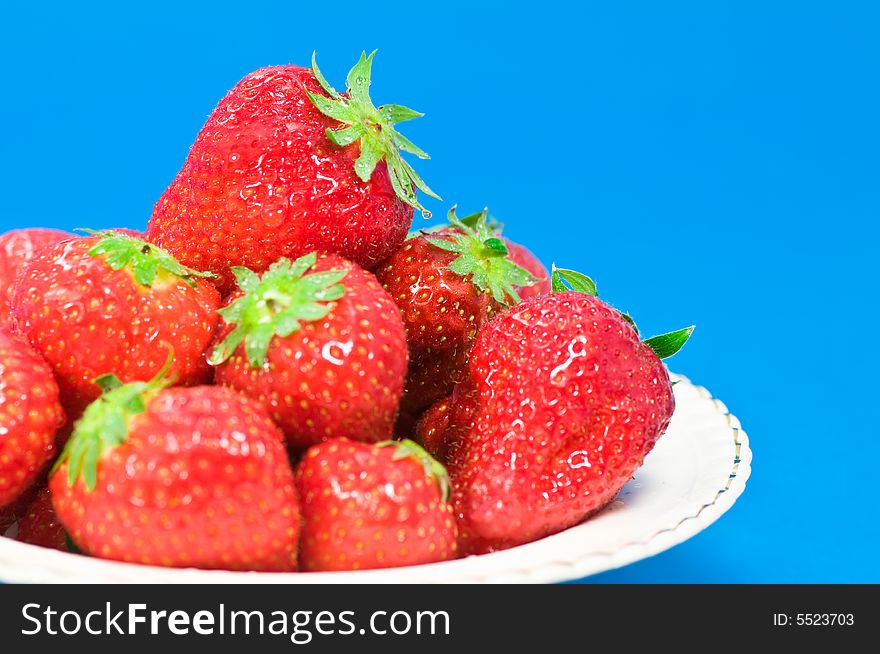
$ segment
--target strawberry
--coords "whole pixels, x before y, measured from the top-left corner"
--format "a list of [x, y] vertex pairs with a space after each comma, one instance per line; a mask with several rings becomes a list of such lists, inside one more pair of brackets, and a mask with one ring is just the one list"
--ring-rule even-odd
[[299, 450], [336, 436], [363, 441], [377, 441], [391, 437], [407, 364], [405, 332], [397, 308], [372, 274], [339, 257], [312, 253], [291, 262], [284, 258], [272, 265], [262, 277], [245, 268], [234, 269], [241, 289], [229, 297], [220, 313], [223, 319], [209, 363], [216, 365], [215, 382], [235, 389], [257, 400], [283, 430], [291, 447]]
[[399, 153], [405, 151], [424, 159], [428, 156], [397, 131], [394, 124], [422, 115], [398, 104], [375, 108], [369, 94], [373, 54], [361, 57], [347, 77], [348, 91], [341, 95], [328, 84], [313, 59], [312, 69], [291, 65], [269, 67], [251, 73], [236, 85], [218, 105], [199, 134], [180, 173], [158, 201], [148, 227], [148, 238], [175, 254], [184, 264], [218, 274], [223, 293], [235, 288], [231, 266], [244, 266], [261, 273], [281, 257], [295, 258], [313, 251], [336, 253], [370, 270], [402, 244], [412, 220], [413, 208], [421, 209], [414, 187], [436, 197]]
[[459, 219], [452, 208], [448, 215], [450, 227], [414, 235], [382, 265], [376, 276], [398, 304], [406, 327], [411, 359], [402, 405], [404, 411], [417, 413], [441, 397], [450, 393], [454, 384], [464, 376], [468, 355], [479, 328], [495, 314], [520, 300], [519, 290], [537, 285], [542, 275], [546, 286], [547, 273], [528, 250], [518, 247], [517, 254], [536, 271], [536, 276], [512, 260], [511, 251], [489, 219], [486, 211]]
[[13, 317], [17, 328], [53, 367], [61, 390], [61, 399], [72, 423], [101, 392], [94, 378], [111, 371], [125, 381], [149, 380], [161, 368], [170, 348], [175, 354], [172, 376], [182, 385], [200, 384], [210, 379], [210, 370], [202, 354], [211, 342], [218, 319], [219, 293], [204, 279], [206, 275], [183, 266], [162, 249], [139, 239], [115, 231], [64, 241], [41, 251], [28, 263], [21, 276], [13, 302]]
[[55, 434], [65, 418], [59, 399], [59, 390], [49, 365], [24, 341], [0, 330], [0, 508], [6, 507], [16, 501], [36, 480], [55, 453]]
[[48, 488], [44, 487], [29, 505], [18, 524], [17, 540], [26, 543], [38, 546], [67, 552], [72, 550], [69, 546], [67, 535], [57, 516], [51, 500], [51, 494]]
[[464, 550], [471, 553], [498, 550], [537, 539], [572, 526], [607, 504], [641, 464], [669, 423], [675, 405], [667, 371], [652, 347], [668, 356], [688, 338], [690, 329], [641, 342], [631, 322], [592, 294], [566, 290], [562, 277], [574, 280], [573, 286], [589, 291], [589, 287], [567, 271], [555, 271], [555, 294], [523, 302], [482, 328], [470, 356], [467, 381], [457, 391], [456, 403], [471, 403], [473, 410], [451, 414], [446, 432], [452, 451], [449, 467], [455, 490], [454, 503]]
[[0, 236], [0, 329], [11, 326], [10, 314], [11, 304], [16, 281], [21, 270], [37, 251], [60, 241], [71, 238], [71, 235], [54, 229], [30, 228], [10, 231]]
[[226, 388], [210, 386], [165, 388], [164, 371], [151, 381], [125, 384], [110, 374], [98, 380], [106, 393], [86, 409], [49, 480], [55, 512], [74, 543], [87, 554], [115, 560], [163, 566], [237, 570], [294, 571], [300, 520], [296, 492], [281, 432], [254, 402]]
[[330, 571], [396, 567], [449, 560], [457, 555], [456, 532], [451, 505], [447, 502], [448, 480], [445, 470], [415, 443], [408, 441], [367, 444], [335, 439], [309, 449], [296, 471], [296, 481], [302, 504], [303, 526], [300, 561], [302, 569], [308, 571]]

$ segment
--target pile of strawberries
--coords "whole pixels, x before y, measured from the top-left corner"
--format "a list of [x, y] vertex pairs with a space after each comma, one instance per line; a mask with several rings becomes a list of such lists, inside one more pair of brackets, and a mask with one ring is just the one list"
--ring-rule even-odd
[[156, 204], [145, 234], [123, 229], [77, 234], [26, 228], [0, 236], [0, 530], [28, 543], [119, 561], [166, 566], [263, 571], [351, 570], [429, 563], [516, 546], [574, 526], [610, 502], [664, 432], [674, 409], [672, 385], [661, 359], [680, 349], [691, 328], [642, 341], [632, 319], [598, 299], [593, 280], [569, 270], [548, 271], [526, 248], [504, 238], [485, 211], [462, 217], [450, 210], [447, 224], [408, 234], [420, 192], [436, 197], [402, 155], [428, 156], [398, 131], [397, 124], [422, 115], [398, 104], [375, 107], [369, 95], [372, 56], [363, 55], [348, 75], [346, 93], [333, 89], [316, 67], [276, 66], [250, 73], [224, 97], [198, 136], [182, 169]]

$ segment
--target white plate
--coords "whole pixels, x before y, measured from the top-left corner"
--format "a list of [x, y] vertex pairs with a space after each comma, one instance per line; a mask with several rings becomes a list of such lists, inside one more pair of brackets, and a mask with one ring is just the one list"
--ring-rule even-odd
[[471, 583], [550, 582], [574, 579], [619, 567], [656, 554], [688, 539], [710, 525], [732, 506], [744, 489], [750, 473], [751, 453], [746, 435], [733, 415], [705, 390], [676, 375], [680, 382], [674, 386], [677, 406], [667, 434], [662, 437], [642, 467], [608, 508], [584, 523], [545, 539], [501, 552], [436, 564], [393, 569], [337, 573], [246, 573], [172, 569], [117, 563], [44, 549], [0, 537], [0, 580], [11, 582], [183, 583], [191, 582], [210, 583], [328, 583], [345, 582], [396, 583]]

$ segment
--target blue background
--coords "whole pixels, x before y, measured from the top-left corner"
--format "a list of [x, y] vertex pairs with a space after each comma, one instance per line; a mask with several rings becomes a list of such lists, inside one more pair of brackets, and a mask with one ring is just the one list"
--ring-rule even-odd
[[755, 471], [744, 496], [720, 522], [684, 545], [649, 560], [594, 578], [606, 582], [878, 582], [877, 437], [877, 220], [880, 215], [880, 116], [878, 14], [868, 3], [662, 2], [495, 4], [457, 3], [252, 2], [152, 3], [143, 10], [111, 5], [4, 7], [0, 36], [0, 123], [2, 134], [0, 226], [143, 227], [157, 198], [179, 169], [195, 136], [217, 100], [247, 72], [267, 64], [306, 63], [315, 48], [326, 76], [339, 87], [361, 49], [378, 48], [372, 96], [379, 102], [399, 102], [428, 113], [402, 130], [434, 157], [417, 168], [447, 202], [427, 205], [438, 213], [455, 201], [466, 211], [488, 205], [514, 239], [526, 243], [545, 260], [591, 273], [605, 298], [634, 314], [645, 332], [656, 333], [696, 322], [699, 330], [671, 367], [708, 387], [739, 416], [752, 439]]

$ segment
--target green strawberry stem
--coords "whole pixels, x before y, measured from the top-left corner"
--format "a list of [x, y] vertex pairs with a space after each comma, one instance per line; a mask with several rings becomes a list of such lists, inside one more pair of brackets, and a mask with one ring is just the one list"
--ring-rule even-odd
[[[597, 287], [594, 281], [586, 275], [572, 270], [557, 268], [554, 263], [552, 267], [551, 282], [552, 293], [572, 291], [598, 297]], [[669, 358], [678, 352], [689, 339], [696, 326], [691, 326], [682, 329], [645, 339], [642, 341], [651, 348], [660, 359]], [[639, 331], [633, 318], [627, 313], [618, 311], [619, 316], [630, 324], [637, 336]]]
[[127, 441], [129, 420], [134, 416], [145, 412], [150, 398], [157, 392], [173, 383], [168, 374], [173, 361], [173, 352], [169, 350], [169, 354], [164, 366], [154, 378], [147, 382], [136, 382], [125, 384], [113, 374], [105, 374], [94, 380], [101, 388], [104, 394], [88, 406], [83, 415], [76, 423], [74, 430], [63, 451], [51, 470], [50, 476], [67, 460], [68, 464], [67, 483], [72, 487], [81, 476], [89, 491], [95, 490], [97, 482], [97, 465], [104, 453]]
[[459, 230], [457, 234], [427, 237], [428, 242], [436, 247], [460, 255], [447, 266], [453, 272], [463, 277], [470, 275], [473, 284], [482, 291], [489, 291], [495, 300], [505, 306], [520, 303], [520, 298], [515, 287], [534, 285], [538, 280], [526, 270], [512, 261], [506, 244], [499, 236], [498, 225], [489, 219], [487, 210], [460, 219], [456, 215], [456, 207], [452, 207], [448, 214], [448, 223]]
[[96, 232], [89, 230], [80, 230], [100, 237], [99, 242], [89, 250], [88, 255], [95, 257], [102, 257], [110, 268], [118, 271], [130, 266], [135, 280], [143, 286], [151, 287], [155, 281], [159, 271], [164, 271], [182, 280], [192, 287], [196, 286], [195, 278], [210, 278], [215, 276], [210, 273], [197, 271], [181, 264], [167, 251], [155, 245], [128, 235], [110, 231]]
[[551, 283], [552, 292], [563, 292], [572, 290], [596, 297], [598, 297], [597, 287], [594, 281], [586, 275], [572, 270], [557, 268], [554, 263], [552, 266]]
[[331, 303], [344, 296], [345, 288], [341, 283], [348, 270], [334, 270], [305, 274], [317, 261], [317, 253], [310, 253], [292, 262], [285, 257], [272, 264], [262, 277], [244, 267], [233, 267], [232, 270], [244, 295], [217, 312], [234, 328], [223, 341], [216, 346], [208, 361], [212, 366], [220, 365], [231, 357], [243, 341], [249, 362], [255, 368], [263, 367], [271, 340], [276, 336], [284, 338], [298, 330], [303, 322], [320, 320], [331, 310]]
[[689, 339], [696, 326], [692, 326], [664, 334], [645, 339], [644, 343], [650, 347], [657, 354], [658, 358], [663, 359], [670, 357], [677, 353]]
[[377, 443], [377, 446], [395, 448], [392, 458], [398, 460], [410, 458], [421, 464], [427, 477], [435, 481], [439, 486], [443, 501], [447, 501], [451, 494], [451, 484], [446, 468], [418, 444], [408, 438], [398, 441], [384, 441]]
[[368, 56], [364, 52], [347, 77], [347, 92], [341, 95], [330, 85], [317, 66], [315, 52], [312, 57], [312, 71], [321, 87], [329, 97], [308, 92], [308, 96], [321, 113], [343, 124], [343, 128], [327, 129], [326, 135], [334, 144], [343, 147], [359, 141], [360, 154], [354, 165], [357, 175], [365, 182], [369, 181], [376, 166], [380, 160], [385, 159], [394, 191], [402, 201], [423, 212], [426, 217], [431, 216], [419, 202], [414, 187], [434, 198], [441, 199], [426, 184], [407, 161], [402, 158], [401, 151], [410, 153], [421, 159], [429, 159], [428, 155], [395, 129], [396, 124], [424, 115], [401, 105], [384, 105], [376, 108], [369, 95], [371, 68], [375, 51]]

